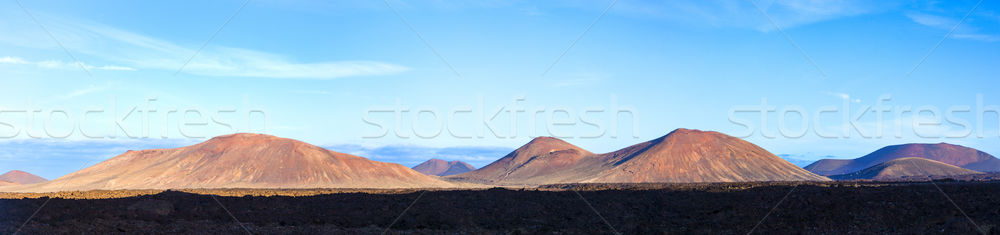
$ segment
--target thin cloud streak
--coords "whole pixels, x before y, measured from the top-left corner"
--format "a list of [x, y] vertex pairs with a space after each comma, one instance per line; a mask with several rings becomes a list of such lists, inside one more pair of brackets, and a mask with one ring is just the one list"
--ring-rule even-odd
[[[7, 57], [0, 57], [0, 64], [17, 65], [32, 65], [42, 69], [53, 69], [64, 70], [77, 69], [78, 64], [75, 62], [68, 62], [57, 60], [33, 61], [29, 61], [19, 57], [5, 56]], [[131, 67], [114, 65], [95, 66], [80, 62], [85, 69], [90, 70], [122, 71], [137, 71], [137, 69]]]
[[[619, 3], [618, 10], [632, 16], [642, 16], [678, 22], [687, 25], [751, 29], [763, 32], [775, 31], [774, 27], [766, 21], [760, 20], [759, 14], [752, 4], [747, 4], [741, 1], [710, 0], [706, 1], [664, 1], [653, 4], [627, 1]], [[873, 13], [889, 7], [885, 6], [896, 3], [869, 1], [852, 0], [820, 1], [773, 0], [775, 1], [759, 1], [758, 7], [777, 22], [781, 22], [781, 28], [790, 29], [816, 23]]]
[[[287, 56], [250, 49], [213, 45], [205, 47], [189, 64], [185, 65], [182, 73], [202, 76], [298, 79], [332, 79], [348, 77], [391, 75], [409, 71], [408, 67], [381, 61], [351, 60], [302, 62]], [[68, 48], [92, 58], [124, 64], [125, 65], [91, 66], [84, 67], [102, 70], [122, 70], [126, 71], [144, 69], [175, 71], [196, 51], [169, 41], [119, 29], [111, 26], [79, 20], [53, 18], [45, 20], [54, 28], [53, 34], [58, 37], [75, 39], [66, 41], [64, 45]], [[31, 48], [52, 49], [47, 45], [41, 45], [30, 38], [43, 36], [36, 29], [24, 28], [15, 28], [11, 34], [0, 36], [0, 41]], [[65, 61], [44, 64], [33, 63], [43, 68], [54, 67], [65, 67]], [[29, 62], [22, 59], [12, 58], [0, 58], [0, 62], [13, 63]]]
[[946, 17], [922, 13], [909, 13], [905, 15], [915, 23], [941, 30], [952, 30], [956, 32], [950, 34], [948, 38], [971, 40], [990, 42], [1000, 41], [1000, 35], [995, 35], [980, 33], [981, 29], [967, 24], [960, 24], [959, 20]]

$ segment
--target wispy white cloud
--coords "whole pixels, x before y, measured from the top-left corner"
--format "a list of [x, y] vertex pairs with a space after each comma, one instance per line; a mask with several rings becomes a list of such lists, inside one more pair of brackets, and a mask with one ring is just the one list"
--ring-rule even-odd
[[78, 89], [68, 93], [63, 97], [68, 98], [72, 98], [81, 96], [106, 90], [109, 88], [109, 85], [101, 85], [99, 86], [91, 85], [89, 86], [84, 88]]
[[962, 39], [975, 40], [980, 41], [993, 42], [1000, 41], [1000, 36], [996, 35], [978, 34], [953, 34], [950, 38]]
[[31, 63], [26, 61], [21, 58], [17, 57], [13, 57], [7, 56], [8, 57], [4, 57], [0, 58], [0, 64], [31, 64]]
[[[79, 20], [71, 20], [54, 17], [44, 17], [40, 19], [61, 42], [69, 50], [87, 57], [120, 63], [125, 65], [89, 66], [88, 69], [105, 70], [130, 70], [143, 69], [160, 70], [171, 73], [184, 66], [183, 73], [205, 76], [310, 79], [330, 79], [348, 77], [390, 75], [408, 71], [408, 67], [380, 61], [356, 60], [335, 60], [304, 62], [283, 55], [243, 48], [220, 46], [211, 44], [198, 53], [188, 64], [184, 64], [196, 51], [197, 46], [183, 46], [170, 41], [120, 29], [107, 25]], [[13, 33], [0, 35], [0, 43], [31, 48], [58, 49], [51, 46], [47, 36], [36, 27], [32, 28], [30, 24], [23, 24], [22, 28], [0, 28]], [[39, 62], [26, 61], [20, 58], [10, 57], [0, 61], [12, 64], [34, 64], [42, 68], [66, 68], [76, 64], [54, 60]]]
[[[744, 28], [763, 31], [771, 31], [775, 28], [762, 17], [750, 2], [739, 0], [647, 1], [618, 1], [608, 14], [618, 14], [622, 16], [660, 19], [678, 22], [688, 25], [700, 26]], [[783, 28], [792, 28], [824, 21], [882, 11], [900, 3], [886, 1], [840, 0], [753, 0]], [[401, 1], [394, 1], [393, 5], [400, 9], [417, 8], [443, 10], [490, 8], [504, 8], [509, 7], [524, 15], [533, 16], [546, 16], [551, 12], [557, 12], [557, 8], [582, 9], [597, 12], [603, 11], [608, 5], [608, 1], [601, 0], [591, 1], [569, 0], [544, 1], [544, 5], [537, 1], [524, 1], [493, 0], [489, 1], [432, 1], [419, 5]]]
[[[0, 64], [25, 65], [31, 65], [45, 69], [58, 69], [62, 70], [75, 69], [80, 69], [80, 65], [75, 62], [67, 62], [59, 60], [29, 61], [19, 57], [5, 56], [7, 57], [0, 57]], [[136, 69], [130, 67], [113, 65], [95, 66], [82, 63], [83, 67], [89, 70], [98, 70], [121, 71], [136, 71]]]
[[916, 23], [932, 27], [944, 29], [948, 29], [952, 27], [957, 24], [957, 20], [954, 20], [947, 18], [933, 15], [918, 13], [910, 13], [905, 15]]
[[[775, 0], [764, 12], [769, 15], [783, 28], [788, 28], [815, 23], [823, 21], [859, 15], [871, 12], [875, 10], [877, 6], [866, 1], [842, 0], [827, 1]], [[766, 31], [773, 30], [773, 26], [768, 25], [758, 27], [758, 29]]]
[[[692, 25], [706, 25], [714, 27], [722, 27], [745, 28], [767, 32], [775, 30], [774, 26], [769, 23], [752, 4], [746, 1], [712, 0], [704, 1], [668, 1], [646, 2], [623, 1], [618, 3], [612, 11], [625, 12], [631, 15], [639, 15], [670, 20]], [[783, 0], [755, 0], [756, 4], [783, 29], [788, 29], [820, 22], [872, 13], [886, 9], [895, 4], [881, 1], [844, 0], [820, 1]]]
[[89, 95], [113, 90], [115, 88], [120, 86], [118, 83], [107, 82], [102, 84], [91, 84], [87, 86], [74, 89], [62, 92], [52, 96], [47, 97], [41, 100], [41, 104], [47, 105], [56, 104], [62, 104], [69, 100], [71, 100]]
[[[915, 23], [945, 31], [952, 30], [959, 22], [959, 20], [940, 16], [922, 13], [909, 13], [905, 15]], [[991, 42], [1000, 41], [1000, 35], [994, 35], [982, 33], [980, 29], [970, 24], [968, 21], [960, 25], [950, 37], [957, 39], [973, 40]]]
[[104, 65], [106, 66], [96, 67], [96, 69], [104, 70], [121, 71], [136, 71], [136, 69], [130, 67], [120, 66], [108, 65]]
[[[408, 71], [407, 67], [382, 62], [370, 61], [337, 61], [306, 63], [295, 62], [278, 55], [245, 49], [220, 47], [210, 51], [203, 52], [189, 64], [183, 70], [197, 75], [214, 76], [258, 77], [277, 78], [328, 79], [345, 77], [387, 75]], [[148, 67], [157, 65], [147, 63]], [[166, 69], [170, 69], [170, 67], [157, 66]]]

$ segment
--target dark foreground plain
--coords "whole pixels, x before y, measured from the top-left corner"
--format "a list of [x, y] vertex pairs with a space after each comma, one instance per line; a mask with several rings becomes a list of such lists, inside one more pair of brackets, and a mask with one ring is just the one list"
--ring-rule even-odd
[[934, 184], [927, 182], [890, 183], [868, 182], [665, 184], [608, 184], [552, 185], [535, 188], [501, 188], [474, 190], [270, 190], [236, 189], [170, 191], [99, 191], [64, 193], [56, 195], [0, 193], [0, 201], [0, 234], [13, 234], [42, 204], [47, 203], [19, 232], [25, 234], [82, 233], [160, 233], [193, 234], [216, 233], [295, 234], [299, 233], [378, 234], [388, 230], [388, 234], [532, 234], [536, 233], [603, 234], [614, 233], [637, 234], [688, 233], [708, 234], [785, 233], [916, 233], [949, 234], [1000, 233], [1000, 181], [964, 182], [938, 179]]

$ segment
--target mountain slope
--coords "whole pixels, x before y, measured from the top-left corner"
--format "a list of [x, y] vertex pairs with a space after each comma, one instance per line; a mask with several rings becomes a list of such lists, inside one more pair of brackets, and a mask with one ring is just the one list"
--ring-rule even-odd
[[847, 166], [852, 163], [853, 159], [820, 159], [804, 167], [803, 168], [811, 172], [816, 173], [822, 175], [827, 175], [833, 172], [838, 172], [843, 170], [840, 169]]
[[884, 180], [897, 179], [905, 177], [938, 176], [954, 176], [959, 175], [982, 174], [982, 173], [933, 160], [917, 157], [908, 157], [891, 160], [856, 172], [848, 174], [830, 176], [830, 178], [838, 180], [869, 179]]
[[790, 163], [759, 147], [743, 140], [716, 132], [682, 129], [678, 129], [663, 137], [605, 154], [594, 154], [558, 139], [547, 137], [537, 138], [506, 156], [476, 171], [448, 177], [453, 180], [506, 184], [542, 184], [592, 182], [611, 183], [672, 182], [725, 182], [748, 181], [825, 181], [829, 179], [809, 172]]
[[771, 181], [824, 181], [829, 179], [806, 171], [747, 141], [717, 132], [682, 129], [678, 129], [663, 137], [614, 152], [606, 154], [607, 158], [614, 161], [615, 168], [604, 171], [586, 182], [720, 182]]
[[910, 157], [921, 157], [972, 170], [984, 172], [1000, 172], [1000, 159], [981, 151], [972, 148], [944, 143], [937, 144], [908, 144], [888, 146], [856, 159], [829, 161], [820, 160], [804, 168], [821, 175], [832, 175], [845, 174], [857, 171], [885, 162], [895, 159]]
[[138, 151], [130, 151], [95, 165], [25, 190], [34, 191], [49, 191], [103, 189], [154, 189], [177, 188], [392, 188], [415, 187], [447, 187], [451, 184], [417, 172], [398, 164], [373, 161], [361, 157], [331, 151], [299, 141], [260, 134], [235, 134], [218, 137], [192, 146], [171, 149], [157, 149]]
[[587, 175], [595, 173], [601, 169], [600, 165], [603, 162], [599, 156], [562, 140], [550, 137], [538, 137], [500, 159], [477, 170], [463, 174], [455, 175], [448, 177], [452, 179], [482, 183], [509, 184], [536, 184], [555, 183], [576, 182]]
[[414, 170], [421, 173], [428, 175], [444, 176], [451, 175], [459, 174], [475, 170], [474, 167], [464, 162], [458, 161], [447, 161], [439, 159], [431, 159], [411, 168]]
[[43, 178], [30, 173], [18, 170], [12, 170], [0, 176], [0, 181], [5, 181], [23, 185], [28, 184], [32, 184], [45, 182], [49, 180]]

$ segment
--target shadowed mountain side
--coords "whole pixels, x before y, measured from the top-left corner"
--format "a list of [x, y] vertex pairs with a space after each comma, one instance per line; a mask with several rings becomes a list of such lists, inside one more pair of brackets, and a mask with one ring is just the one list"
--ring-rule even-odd
[[18, 170], [12, 170], [0, 176], [0, 181], [6, 181], [24, 185], [27, 184], [32, 184], [45, 182], [49, 180], [43, 178], [33, 174], [26, 172]]
[[411, 168], [414, 170], [421, 173], [428, 175], [445, 176], [459, 174], [475, 170], [476, 168], [464, 162], [458, 161], [446, 161], [439, 159], [431, 159]]
[[833, 175], [846, 174], [861, 170], [869, 167], [895, 159], [911, 157], [919, 157], [929, 159], [964, 168], [982, 172], [1000, 172], [1000, 159], [981, 151], [975, 149], [962, 146], [944, 143], [937, 144], [908, 144], [888, 146], [856, 159], [837, 160], [823, 159], [804, 168], [820, 175]]
[[54, 191], [100, 189], [156, 189], [179, 188], [398, 188], [421, 187], [450, 187], [452, 184], [419, 173], [399, 164], [379, 162], [352, 155], [335, 152], [295, 140], [259, 134], [234, 134], [214, 138], [205, 142], [183, 148], [130, 151], [95, 165], [48, 182], [4, 190], [13, 191]]
[[834, 172], [840, 171], [838, 170], [844, 167], [851, 163], [853, 159], [820, 159], [804, 167], [803, 168], [811, 172], [816, 173], [822, 175], [827, 175], [823, 173]]
[[853, 173], [847, 174], [830, 176], [830, 178], [837, 180], [845, 180], [866, 179], [885, 180], [900, 179], [906, 177], [954, 176], [964, 175], [981, 174], [983, 173], [971, 170], [924, 158], [914, 157], [896, 159], [873, 166]]

